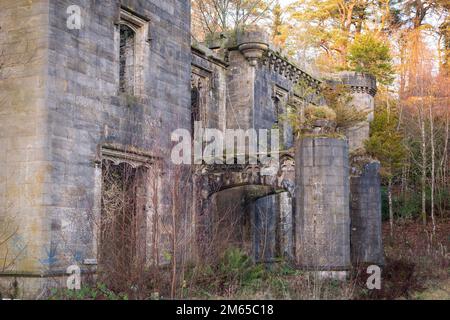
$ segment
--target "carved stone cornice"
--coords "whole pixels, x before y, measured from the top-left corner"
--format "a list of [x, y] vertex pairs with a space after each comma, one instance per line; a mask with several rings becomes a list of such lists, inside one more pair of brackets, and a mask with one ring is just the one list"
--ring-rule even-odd
[[351, 91], [354, 93], [365, 93], [370, 95], [374, 97], [375, 96], [377, 92], [377, 88], [372, 87], [360, 86], [350, 86]]
[[119, 165], [123, 163], [129, 164], [132, 168], [147, 167], [151, 167], [159, 158], [144, 153], [133, 150], [124, 150], [117, 147], [107, 145], [109, 146], [102, 146], [100, 151], [102, 160], [107, 160], [111, 161], [115, 165]]
[[377, 92], [377, 82], [375, 77], [369, 74], [363, 73], [353, 72], [345, 71], [347, 72], [342, 72], [337, 75], [339, 79], [342, 83], [350, 88], [352, 92], [357, 93], [364, 93], [372, 95], [370, 96], [375, 96]]
[[301, 69], [293, 63], [286, 59], [282, 57], [272, 49], [267, 50], [262, 58], [262, 64], [268, 67], [275, 72], [284, 77], [295, 83], [298, 83], [302, 81], [306, 82], [309, 86], [315, 88], [320, 92], [320, 86], [322, 82]]
[[274, 160], [264, 164], [258, 162], [258, 164], [238, 164], [228, 165], [224, 164], [206, 165], [198, 165], [193, 173], [199, 184], [205, 199], [215, 193], [228, 188], [242, 186], [257, 185], [270, 187], [274, 192], [278, 190], [284, 190], [290, 192], [294, 197], [295, 185], [295, 162], [292, 154], [287, 153], [280, 156], [279, 161]]

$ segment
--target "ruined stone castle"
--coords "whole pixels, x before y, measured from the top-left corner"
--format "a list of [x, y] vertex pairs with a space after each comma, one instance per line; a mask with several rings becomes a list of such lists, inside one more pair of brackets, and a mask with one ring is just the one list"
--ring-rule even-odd
[[[228, 245], [241, 247], [258, 262], [272, 263], [284, 258], [299, 268], [323, 271], [345, 271], [357, 263], [382, 264], [382, 258], [379, 162], [357, 155], [369, 133], [369, 119], [346, 131], [346, 137], [322, 134], [319, 124], [315, 133], [298, 138], [283, 114], [300, 111], [309, 103], [324, 103], [320, 98], [324, 78], [311, 74], [277, 52], [260, 30], [250, 29], [215, 37], [206, 45], [190, 41], [190, 0], [106, 1], [82, 0], [0, 0], [0, 284], [5, 287], [17, 286], [24, 296], [39, 297], [59, 279], [64, 280], [68, 266], [77, 265], [84, 272], [95, 272], [108, 258], [108, 245], [118, 244], [120, 257], [149, 265], [164, 265], [178, 249], [186, 260], [196, 260], [214, 251], [220, 254]], [[180, 128], [192, 130], [194, 121], [201, 121], [205, 127], [221, 129], [280, 129], [281, 152], [277, 166], [257, 164], [240, 165], [200, 164], [189, 167], [173, 165], [170, 160], [173, 132]], [[354, 106], [373, 112], [376, 81], [372, 76], [347, 72], [332, 76], [333, 80], [351, 88]], [[102, 235], [102, 228], [115, 229], [104, 221], [107, 209], [117, 210], [117, 202], [125, 208], [125, 236]], [[68, 23], [74, 5], [80, 9], [80, 25], [77, 29]], [[307, 84], [309, 96], [301, 95], [295, 89], [299, 82]], [[116, 189], [129, 194], [125, 204], [112, 192]]]

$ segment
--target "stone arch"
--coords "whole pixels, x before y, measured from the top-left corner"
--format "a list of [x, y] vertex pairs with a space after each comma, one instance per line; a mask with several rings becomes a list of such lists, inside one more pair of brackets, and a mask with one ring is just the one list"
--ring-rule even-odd
[[[280, 157], [279, 165], [222, 165], [202, 166], [198, 168], [198, 172], [195, 176], [196, 200], [196, 208], [199, 218], [198, 223], [199, 229], [199, 245], [206, 244], [213, 240], [217, 232], [233, 232], [237, 222], [225, 223], [225, 229], [216, 225], [217, 221], [227, 221], [229, 212], [221, 203], [228, 203], [232, 206], [238, 205], [241, 215], [247, 215], [247, 219], [238, 222], [238, 228], [250, 221], [250, 229], [252, 247], [250, 251], [255, 260], [269, 262], [276, 252], [291, 257], [293, 253], [292, 245], [293, 241], [292, 215], [294, 210], [295, 196], [295, 165], [292, 155], [286, 154]], [[262, 202], [271, 203], [272, 207], [270, 207], [263, 218], [259, 208], [265, 208]], [[264, 243], [270, 238], [270, 250], [261, 250], [263, 241]], [[204, 248], [200, 250], [209, 254], [210, 249]], [[270, 232], [261, 232], [262, 228], [269, 228]], [[289, 212], [290, 217], [285, 217], [284, 211]], [[222, 215], [222, 219], [216, 219], [217, 215]], [[288, 203], [281, 206], [281, 200]], [[233, 196], [226, 197], [227, 193]], [[233, 200], [228, 202], [228, 198]], [[287, 228], [288, 223], [291, 227]]]
[[199, 167], [196, 174], [201, 183], [202, 193], [208, 197], [215, 193], [231, 188], [248, 185], [257, 185], [271, 187], [275, 192], [286, 191], [293, 195], [295, 187], [295, 162], [292, 154], [285, 154], [280, 157], [279, 163], [274, 161], [265, 165], [260, 164], [252, 165], [206, 165]]

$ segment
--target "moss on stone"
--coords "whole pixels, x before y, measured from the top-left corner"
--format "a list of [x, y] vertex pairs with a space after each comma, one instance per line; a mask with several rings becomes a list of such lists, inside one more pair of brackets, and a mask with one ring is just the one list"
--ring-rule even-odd
[[300, 138], [331, 138], [335, 139], [344, 140], [346, 139], [346, 136], [342, 134], [335, 132], [331, 133], [319, 133], [321, 134], [307, 133], [301, 134]]

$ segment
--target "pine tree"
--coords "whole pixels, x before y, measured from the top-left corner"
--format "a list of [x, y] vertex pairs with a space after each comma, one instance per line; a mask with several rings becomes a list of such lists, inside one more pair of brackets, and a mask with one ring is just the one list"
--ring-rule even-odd
[[375, 111], [375, 118], [371, 126], [371, 136], [365, 143], [367, 153], [380, 161], [382, 167], [381, 172], [382, 177], [387, 180], [388, 184], [389, 214], [391, 231], [391, 235], [393, 231], [393, 219], [392, 196], [392, 187], [394, 178], [401, 170], [406, 154], [406, 150], [403, 144], [403, 136], [398, 130], [398, 123], [399, 119], [397, 109], [389, 104], [380, 104]]
[[286, 40], [287, 34], [287, 30], [282, 18], [282, 8], [279, 2], [280, 1], [277, 1], [273, 9], [273, 14], [272, 12], [273, 18], [272, 27], [272, 41], [274, 45], [278, 47], [282, 47], [284, 44]]
[[392, 83], [394, 79], [394, 72], [392, 64], [392, 59], [389, 46], [382, 41], [378, 39], [371, 33], [365, 33], [367, 34], [358, 35], [349, 48], [348, 62], [351, 69], [355, 71], [369, 73], [375, 76], [378, 82], [384, 85], [388, 85]]

